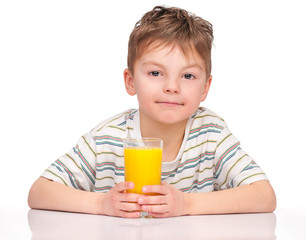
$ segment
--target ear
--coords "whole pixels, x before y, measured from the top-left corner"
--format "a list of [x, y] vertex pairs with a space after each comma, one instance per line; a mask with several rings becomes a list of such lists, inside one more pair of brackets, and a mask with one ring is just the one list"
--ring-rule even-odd
[[136, 92], [134, 84], [134, 79], [132, 75], [132, 74], [128, 68], [124, 70], [124, 77], [125, 87], [128, 94], [132, 96], [136, 94]]
[[205, 84], [201, 98], [201, 102], [203, 102], [206, 98], [208, 94], [210, 87], [212, 79], [212, 75], [211, 74], [207, 80], [206, 80]]

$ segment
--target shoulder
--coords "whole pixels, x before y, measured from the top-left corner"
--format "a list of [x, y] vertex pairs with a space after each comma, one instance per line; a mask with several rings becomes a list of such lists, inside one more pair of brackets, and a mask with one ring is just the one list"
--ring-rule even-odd
[[207, 108], [203, 107], [199, 107], [198, 109], [192, 117], [193, 121], [193, 126], [201, 126], [207, 124], [214, 124], [220, 127], [220, 128], [224, 128], [226, 127], [226, 123], [223, 118], [219, 116], [219, 115], [212, 111]]
[[134, 116], [137, 111], [138, 110], [133, 109], [129, 109], [125, 111], [115, 115], [105, 120], [99, 124], [94, 128], [91, 130], [91, 134], [94, 136], [100, 135], [102, 132], [115, 130], [124, 131], [125, 133], [127, 126], [127, 120], [129, 119], [133, 119]]
[[209, 140], [209, 142], [217, 142], [220, 137], [220, 136], [227, 127], [226, 123], [225, 122], [222, 117], [221, 117], [212, 111], [206, 108], [202, 107], [201, 107], [197, 109], [197, 111], [191, 117], [190, 122], [190, 126], [186, 129], [188, 129], [188, 136], [187, 141], [193, 144], [195, 144], [192, 142], [196, 141], [196, 145], [200, 141], [204, 142]]

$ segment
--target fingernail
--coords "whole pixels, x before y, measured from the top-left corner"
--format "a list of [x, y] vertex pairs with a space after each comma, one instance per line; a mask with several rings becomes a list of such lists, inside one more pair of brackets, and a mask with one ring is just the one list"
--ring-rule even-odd
[[139, 205], [140, 204], [144, 202], [144, 199], [143, 198], [139, 198], [138, 201]]
[[147, 188], [145, 187], [143, 187], [142, 190], [143, 192], [147, 192]]

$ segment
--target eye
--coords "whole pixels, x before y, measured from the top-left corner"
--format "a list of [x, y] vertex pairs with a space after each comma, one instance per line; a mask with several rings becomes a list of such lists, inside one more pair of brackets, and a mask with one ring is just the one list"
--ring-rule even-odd
[[184, 78], [189, 79], [194, 79], [195, 77], [193, 74], [187, 73], [183, 75]]
[[156, 71], [152, 71], [148, 74], [155, 77], [156, 77], [160, 76], [160, 72]]

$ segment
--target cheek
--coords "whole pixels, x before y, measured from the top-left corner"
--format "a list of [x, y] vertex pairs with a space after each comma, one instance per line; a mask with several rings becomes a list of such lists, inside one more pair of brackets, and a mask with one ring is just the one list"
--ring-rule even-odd
[[149, 105], [147, 104], [151, 101], [149, 100], [152, 100], [152, 95], [151, 95], [149, 90], [145, 88], [146, 89], [142, 89], [144, 90], [138, 92], [137, 94], [138, 102], [140, 106], [145, 105]]
[[152, 96], [156, 93], [160, 91], [160, 86], [158, 84], [149, 82], [150, 81], [148, 81], [144, 82], [138, 83], [136, 87], [137, 95], [142, 98], [149, 98], [147, 97]]
[[203, 97], [204, 88], [203, 84], [196, 84], [191, 87], [189, 85], [188, 87], [184, 89], [186, 89], [186, 93], [183, 95], [188, 96], [189, 100], [189, 101], [196, 102], [201, 101], [201, 100]]

